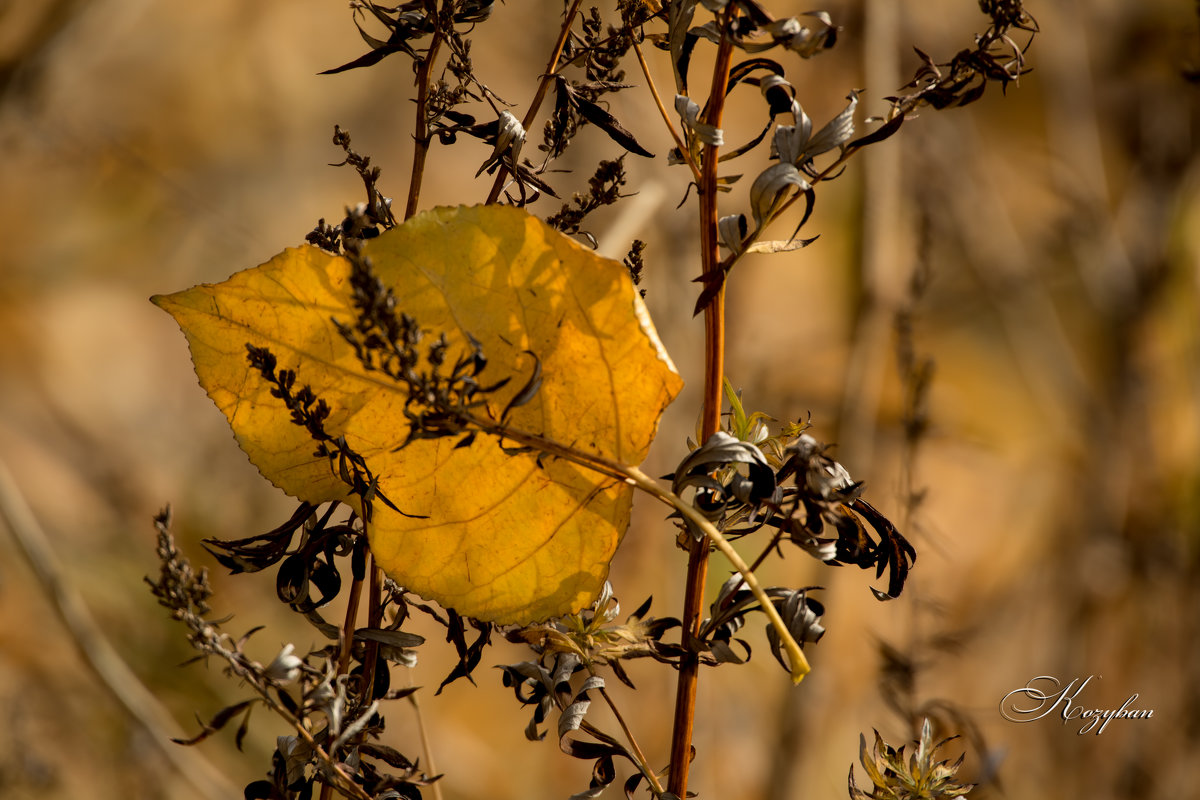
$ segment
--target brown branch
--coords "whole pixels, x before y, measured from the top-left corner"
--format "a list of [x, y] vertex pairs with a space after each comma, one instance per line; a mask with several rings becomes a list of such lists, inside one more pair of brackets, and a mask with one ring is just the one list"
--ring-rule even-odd
[[730, 562], [742, 576], [747, 587], [759, 602], [765, 615], [777, 632], [788, 656], [793, 682], [798, 684], [810, 670], [806, 657], [782, 620], [770, 599], [762, 589], [751, 569], [723, 535], [695, 507], [672, 492], [664, 489], [639, 469], [598, 455], [577, 450], [535, 434], [501, 426], [467, 413], [463, 418], [480, 431], [507, 439], [611, 477], [640, 489], [678, 512], [692, 529], [700, 531]]
[[[348, 674], [353, 644], [353, 639], [363, 583], [361, 579], [355, 578], [351, 585], [345, 615], [339, 637], [339, 645], [337, 671], [339, 675]], [[333, 784], [324, 782], [318, 800], [330, 800], [333, 790]], [[366, 696], [368, 690], [364, 687], [362, 696]], [[364, 519], [364, 536], [366, 524]]]
[[404, 218], [406, 220], [415, 215], [418, 209], [420, 191], [431, 138], [428, 126], [427, 111], [430, 82], [430, 77], [442, 39], [440, 24], [435, 24], [435, 29], [428, 49], [424, 58], [420, 61], [416, 76], [417, 91], [415, 120], [413, 160]]
[[[686, 798], [700, 661], [691, 644], [701, 624], [710, 541], [706, 538], [691, 541], [688, 561], [682, 625], [682, 633], [685, 655], [681, 658], [674, 714], [668, 790], [678, 797]], [[724, 346], [724, 290], [723, 283], [705, 309], [705, 376], [700, 441], [704, 441], [720, 429], [720, 412], [723, 394]], [[719, 145], [705, 144], [702, 153], [699, 193], [702, 276], [708, 278], [721, 273], [717, 230], [718, 218], [718, 177]], [[720, 129], [733, 47], [727, 32], [736, 15], [731, 6], [720, 18], [722, 37], [718, 47], [704, 120], [708, 124]]]
[[[567, 12], [557, 41], [530, 106], [521, 122], [523, 129], [528, 131], [532, 125], [543, 101], [555, 76], [559, 59], [569, 37], [572, 25], [582, 4], [582, 0], [574, 0]], [[502, 161], [498, 166], [496, 177], [487, 199], [486, 204], [494, 204], [498, 199], [508, 172]]]
[[[370, 576], [368, 591], [368, 627], [375, 629], [382, 628], [383, 616], [382, 606], [383, 590], [382, 570], [376, 565], [372, 554], [369, 559], [367, 568]], [[368, 640], [364, 647], [362, 703], [367, 706], [374, 698], [375, 674], [378, 660], [379, 642]]]
[[351, 585], [348, 600], [345, 616], [339, 638], [339, 654], [337, 668], [338, 674], [348, 674], [354, 633], [362, 589], [362, 579], [354, 579]]

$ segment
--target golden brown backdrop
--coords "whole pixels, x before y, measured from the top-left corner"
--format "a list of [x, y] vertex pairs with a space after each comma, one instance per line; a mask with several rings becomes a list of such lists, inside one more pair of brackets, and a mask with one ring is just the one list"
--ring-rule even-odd
[[[790, 556], [772, 580], [825, 585], [827, 637], [809, 651], [815, 672], [795, 690], [761, 643], [753, 663], [704, 675], [693, 787], [709, 798], [845, 797], [845, 772], [873, 726], [898, 744], [913, 733], [884, 697], [914, 667], [902, 705], [944, 700], [972, 721], [987, 750], [969, 749], [966, 771], [1000, 776], [972, 797], [1190, 797], [1200, 779], [1200, 240], [1197, 156], [1198, 24], [1192, 3], [1063, 0], [1027, 6], [1041, 25], [1022, 84], [958, 111], [924, 112], [821, 191], [806, 251], [742, 263], [732, 281], [728, 375], [753, 409], [812, 423], [881, 509], [900, 520], [921, 553], [906, 595], [885, 605], [869, 597], [867, 575]], [[172, 711], [175, 736], [241, 695], [214, 665], [178, 667], [191, 653], [141, 582], [156, 570], [151, 515], [171, 502], [180, 541], [202, 565], [201, 537], [237, 537], [275, 526], [290, 504], [256, 475], [194, 380], [182, 335], [146, 298], [257, 265], [360, 198], [361, 187], [329, 141], [335, 122], [382, 168], [385, 192], [403, 196], [410, 148], [411, 70], [401, 58], [337, 76], [315, 75], [362, 52], [345, 4], [315, 0], [161, 3], [140, 0], [0, 1], [0, 454], [61, 562], [62, 576], [148, 690]], [[7, 797], [200, 797], [89, 669], [11, 537], [0, 542], [0, 795]], [[630, 91], [612, 109], [659, 158], [628, 162], [642, 195], [592, 225], [604, 248], [618, 257], [634, 235], [648, 239], [647, 303], [689, 386], [668, 417], [649, 467], [669, 472], [694, 424], [702, 325], [692, 318], [695, 234], [689, 213], [674, 211], [687, 179], [664, 163], [669, 141], [643, 97]], [[462, 682], [422, 702], [446, 798], [555, 798], [585, 788], [589, 767], [520, 736], [527, 717], [488, 666], [525, 657], [505, 644], [488, 654], [477, 688]], [[974, 2], [828, 3], [843, 32], [835, 52], [788, 68], [799, 98], [818, 125], [841, 109], [849, 89], [865, 86], [862, 109], [874, 114], [918, 65], [912, 44], [945, 61], [985, 26]], [[476, 61], [499, 95], [524, 108], [558, 27], [558, 3], [509, 0], [479, 32]], [[1099, 736], [1051, 719], [1018, 725], [1000, 717], [999, 699], [1039, 674], [1093, 680], [1079, 699], [1087, 706], [1114, 708], [1135, 692], [1151, 719], [1114, 722]], [[637, 515], [612, 576], [627, 610], [653, 592], [657, 614], [673, 613], [683, 559], [657, 508]], [[314, 634], [276, 607], [270, 578], [215, 576], [218, 611], [236, 612], [233, 631], [264, 623], [259, 657]], [[489, 148], [469, 144], [433, 153], [425, 204], [482, 202], [492, 181], [471, 178]], [[224, 734], [193, 750], [235, 787], [261, 776], [280, 726], [259, 714], [243, 755]], [[652, 761], [666, 761], [669, 683], [652, 665], [632, 665], [641, 694], [625, 701]], [[904, 453], [905, 384], [895, 356], [898, 341], [935, 366], [925, 408], [930, 426], [915, 456]], [[578, 190], [595, 159], [616, 155], [608, 139], [587, 131], [560, 186]], [[413, 680], [435, 686], [449, 667], [449, 653], [431, 641]], [[411, 711], [398, 704], [388, 734], [405, 753], [420, 750]], [[911, 514], [902, 500], [909, 485], [927, 493]], [[914, 269], [929, 278], [918, 299], [908, 293]], [[911, 339], [896, 334], [898, 311], [911, 318]], [[882, 641], [896, 649], [886, 671]]]

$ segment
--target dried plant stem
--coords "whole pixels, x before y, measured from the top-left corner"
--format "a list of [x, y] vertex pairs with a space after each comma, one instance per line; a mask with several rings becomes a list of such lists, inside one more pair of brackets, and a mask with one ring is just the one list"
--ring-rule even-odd
[[362, 580], [357, 578], [351, 583], [345, 616], [339, 638], [339, 651], [337, 669], [339, 674], [346, 674], [349, 668], [353, 638], [362, 590]]
[[[339, 645], [337, 671], [339, 675], [348, 673], [350, 664], [354, 633], [362, 591], [362, 580], [356, 577], [351, 583], [345, 616], [339, 638]], [[330, 783], [323, 783], [318, 800], [330, 800], [332, 795], [333, 787]], [[364, 686], [364, 692], [368, 690]]]
[[[421, 706], [418, 699], [418, 693], [414, 692], [407, 697], [413, 707], [423, 754], [425, 759], [425, 774], [431, 776], [437, 776], [438, 773]], [[430, 785], [434, 800], [444, 800], [440, 781], [435, 781]], [[406, 669], [405, 673], [408, 687], [413, 688], [414, 684], [411, 669]]]
[[[522, 121], [522, 126], [527, 132], [532, 125], [543, 101], [556, 74], [558, 62], [569, 38], [572, 25], [582, 4], [582, 0], [573, 0], [566, 13], [559, 35], [540, 81], [534, 97]], [[486, 202], [491, 205], [497, 201], [502, 190], [508, 171], [503, 163], [499, 164], [494, 182]]]
[[[369, 576], [368, 595], [368, 627], [374, 629], [382, 628], [383, 618], [383, 572], [375, 563], [372, 554], [368, 561], [367, 568]], [[361, 693], [361, 705], [366, 706], [377, 700], [374, 696], [376, 677], [376, 671], [379, 661], [379, 642], [372, 640], [367, 640], [364, 645]]]
[[318, 760], [324, 764], [332, 781], [325, 781], [322, 785], [321, 798], [328, 798], [334, 790], [354, 800], [372, 800], [336, 760], [316, 740], [302, 721], [297, 718], [274, 698], [271, 693], [257, 683], [254, 675], [242, 667], [236, 654], [229, 651], [218, 651], [218, 655], [226, 659], [235, 673], [253, 687], [260, 698], [272, 711], [290, 724], [299, 736], [310, 748]]
[[701, 172], [692, 155], [690, 149], [686, 146], [675, 127], [667, 110], [660, 97], [639, 43], [635, 40], [633, 44], [633, 48], [643, 74], [647, 82], [647, 86], [659, 112], [675, 144], [682, 156], [686, 161], [693, 174], [693, 178], [698, 184], [701, 180]]
[[[606, 702], [622, 730], [636, 760], [640, 771], [651, 787], [655, 797], [660, 796], [664, 790], [657, 776], [653, 770], [619, 710], [605, 688], [601, 687], [598, 692]], [[590, 664], [587, 667], [590, 674], [594, 676], [595, 672]]]
[[[719, 146], [705, 143], [702, 153], [699, 193], [702, 276], [709, 279], [719, 275], [722, 283], [705, 310], [705, 374], [701, 420], [701, 441], [705, 441], [720, 429], [720, 412], [723, 396], [725, 318], [723, 277], [718, 244], [718, 180]], [[697, 686], [700, 665], [699, 656], [686, 645], [698, 634], [702, 618], [704, 588], [706, 583], [709, 541], [718, 542], [710, 536], [706, 540], [692, 540], [688, 559], [682, 624], [685, 654], [681, 660], [677, 683], [670, 762], [669, 791], [681, 798], [685, 798], [693, 735]], [[704, 122], [720, 129], [733, 47], [727, 33], [736, 12], [730, 7], [720, 18], [722, 36], [717, 51]], [[773, 605], [764, 602], [764, 612], [774, 612]]]
[[236, 796], [239, 792], [210, 764], [195, 752], [172, 744], [170, 731], [175, 725], [170, 714], [138, 678], [113, 647], [90, 613], [85, 602], [67, 578], [45, 534], [4, 464], [0, 461], [0, 520], [4, 521], [30, 566], [39, 584], [87, 665], [112, 696], [138, 725], [143, 728], [168, 762], [201, 796], [214, 800]]
[[[370, 577], [368, 589], [368, 627], [375, 629], [382, 628], [383, 612], [383, 574], [381, 569], [376, 565], [372, 554], [369, 558], [367, 569]], [[369, 639], [365, 644], [363, 668], [363, 704], [369, 704], [374, 697], [375, 675], [378, 659], [379, 643]]]
[[[322, 784], [321, 798], [328, 798], [335, 789], [345, 796], [357, 800], [372, 800], [345, 770], [316, 740], [301, 721], [292, 715], [290, 711], [274, 700], [270, 693], [255, 686], [260, 696], [271, 710], [289, 723], [297, 733], [298, 737], [308, 745], [318, 760], [325, 764], [335, 782], [326, 782]], [[243, 673], [244, 678], [249, 677]]]
[[419, 63], [416, 76], [417, 91], [415, 121], [413, 162], [404, 217], [405, 221], [415, 215], [418, 209], [421, 188], [431, 137], [428, 127], [427, 109], [432, 70], [442, 42], [440, 27], [436, 27], [424, 58]]
[[[354, 578], [350, 588], [346, 611], [339, 639], [339, 649], [337, 669], [338, 674], [348, 674], [351, 659], [354, 634], [363, 585], [362, 579]], [[374, 659], [364, 659], [362, 695], [364, 704], [369, 703], [374, 680], [373, 669]], [[377, 605], [377, 596], [379, 589], [375, 580], [374, 569], [372, 565], [371, 595], [371, 605]], [[323, 785], [319, 796], [320, 800], [330, 800], [333, 788], [331, 784], [327, 783]]]

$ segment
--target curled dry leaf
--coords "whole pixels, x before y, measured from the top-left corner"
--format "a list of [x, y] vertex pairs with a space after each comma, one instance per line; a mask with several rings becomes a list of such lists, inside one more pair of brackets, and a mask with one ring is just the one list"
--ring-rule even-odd
[[769, 167], [755, 179], [750, 191], [750, 201], [756, 225], [760, 229], [773, 218], [789, 195], [793, 186], [797, 192], [808, 192], [812, 188], [808, 182], [792, 164], [780, 162]]
[[702, 143], [716, 147], [724, 146], [723, 130], [714, 126], [701, 122], [699, 118], [701, 109], [696, 102], [683, 95], [677, 95], [675, 99], [675, 108], [685, 127], [694, 132]]

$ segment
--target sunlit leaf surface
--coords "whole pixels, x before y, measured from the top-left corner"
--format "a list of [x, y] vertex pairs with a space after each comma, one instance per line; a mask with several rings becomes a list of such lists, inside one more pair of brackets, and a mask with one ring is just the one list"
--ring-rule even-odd
[[[598, 593], [629, 519], [632, 488], [560, 459], [505, 454], [495, 437], [478, 435], [469, 446], [456, 448], [462, 437], [417, 441], [397, 451], [409, 431], [403, 408], [407, 391], [377, 372], [366, 372], [330, 320], [353, 321], [347, 260], [311, 247], [287, 250], [262, 266], [239, 273], [223, 282], [152, 299], [177, 320], [187, 337], [201, 385], [229, 420], [239, 444], [266, 478], [291, 495], [313, 503], [347, 499], [347, 487], [323, 457], [314, 457], [314, 441], [293, 422], [260, 373], [247, 364], [246, 344], [267, 348], [333, 409], [325, 429], [364, 457], [381, 490], [408, 518], [376, 502], [370, 543], [377, 561], [397, 582], [464, 615], [498, 622], [525, 623], [580, 609]], [[635, 465], [645, 457], [662, 411], [682, 386], [625, 268], [599, 257], [520, 210], [498, 206], [438, 209], [419, 215], [370, 242], [365, 249], [376, 275], [394, 290], [400, 307], [434, 335], [445, 332], [452, 354], [465, 351], [468, 333], [481, 343], [489, 365], [480, 378], [488, 383], [513, 378], [493, 399], [495, 417], [528, 382], [537, 354], [544, 378], [533, 400], [512, 410], [507, 424], [581, 450]]]

